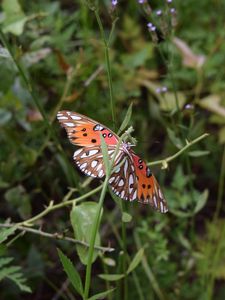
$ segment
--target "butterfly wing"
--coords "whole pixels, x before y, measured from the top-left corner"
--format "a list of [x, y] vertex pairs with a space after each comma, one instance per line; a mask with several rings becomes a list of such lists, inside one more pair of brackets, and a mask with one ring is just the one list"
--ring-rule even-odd
[[136, 175], [137, 179], [137, 192], [138, 190], [137, 197], [139, 202], [147, 204], [149, 203], [151, 206], [162, 213], [166, 213], [168, 210], [166, 201], [158, 183], [154, 176], [151, 172], [149, 167], [147, 167], [146, 163], [138, 156], [132, 151], [131, 152], [131, 153], [133, 160]]
[[113, 192], [119, 197], [125, 200], [134, 201], [137, 197], [137, 180], [136, 178], [134, 166], [129, 156], [122, 150], [120, 150], [115, 160], [114, 167], [111, 175], [109, 180], [109, 184], [111, 187]]
[[119, 139], [117, 135], [109, 129], [101, 124], [87, 117], [77, 113], [68, 111], [58, 111], [57, 118], [61, 125], [66, 129], [68, 137], [71, 143], [75, 145], [82, 146], [90, 147], [95, 146], [100, 146], [101, 142], [100, 135], [104, 137], [107, 145], [116, 145]]
[[[91, 147], [86, 147], [80, 148], [74, 152], [73, 158], [79, 169], [87, 175], [93, 177], [101, 178], [105, 176], [105, 170], [102, 151], [100, 146], [93, 146]], [[115, 146], [110, 146], [109, 144], [108, 149], [109, 160], [110, 159], [112, 159], [113, 154], [115, 150]]]

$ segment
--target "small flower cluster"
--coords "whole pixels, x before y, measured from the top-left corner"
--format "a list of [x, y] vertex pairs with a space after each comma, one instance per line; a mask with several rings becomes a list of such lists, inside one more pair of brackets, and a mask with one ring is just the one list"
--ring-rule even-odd
[[168, 90], [169, 89], [165, 86], [161, 87], [156, 88], [156, 93], [159, 94], [163, 94], [167, 92]]

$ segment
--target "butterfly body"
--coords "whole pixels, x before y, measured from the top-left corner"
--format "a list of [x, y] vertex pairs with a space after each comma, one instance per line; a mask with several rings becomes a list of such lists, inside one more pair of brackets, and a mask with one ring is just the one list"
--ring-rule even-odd
[[[105, 140], [108, 150], [108, 155], [111, 160], [119, 141], [119, 137], [109, 129], [103, 125], [87, 117], [80, 114], [67, 111], [60, 111], [57, 115], [58, 120], [66, 130], [71, 143], [82, 148], [78, 148], [74, 153], [73, 158], [79, 169], [87, 175], [92, 177], [101, 178], [105, 177], [105, 171], [102, 152], [101, 149], [101, 135]], [[115, 158], [110, 178], [108, 182], [114, 193], [121, 198], [125, 200], [132, 201], [136, 199], [142, 203], [149, 204], [157, 210], [163, 213], [168, 211], [166, 202], [157, 181], [144, 161], [134, 152], [130, 143], [123, 141]]]

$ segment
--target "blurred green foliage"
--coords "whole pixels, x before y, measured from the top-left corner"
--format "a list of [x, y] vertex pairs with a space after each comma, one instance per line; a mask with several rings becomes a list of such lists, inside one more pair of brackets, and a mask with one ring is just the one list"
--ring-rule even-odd
[[[115, 248], [114, 252], [101, 253], [93, 265], [91, 294], [95, 295], [108, 290], [107, 299], [210, 299], [223, 300], [225, 296], [225, 250], [224, 192], [225, 156], [225, 52], [224, 1], [192, 1], [150, 1], [151, 14], [146, 3], [141, 5], [137, 0], [120, 1], [114, 10], [110, 1], [96, 1], [106, 37], [108, 37], [113, 23], [117, 18], [109, 49], [116, 121], [115, 129], [112, 118], [104, 46], [94, 13], [85, 1], [58, 0], [54, 1], [2, 0], [0, 18], [0, 180], [1, 202], [0, 211], [1, 227], [24, 221], [42, 212], [52, 199], [57, 204], [79, 197], [93, 190], [100, 182], [87, 179], [73, 166], [72, 155], [74, 147], [68, 143], [66, 136], [55, 119], [58, 110], [66, 109], [82, 113], [117, 131], [123, 121], [129, 106], [133, 102], [133, 111], [130, 123], [135, 129], [134, 135], [138, 141], [136, 151], [147, 161], [154, 161], [170, 156], [183, 147], [189, 141], [206, 132], [210, 133], [209, 137], [169, 163], [168, 170], [153, 167], [168, 202], [169, 214], [163, 215], [137, 203], [122, 203], [108, 193], [105, 200], [98, 243]], [[93, 217], [88, 210], [80, 211], [88, 202], [84, 202], [78, 206], [57, 209], [36, 220], [33, 233], [13, 227], [0, 229], [0, 299], [77, 299], [77, 294], [68, 283], [57, 253], [57, 247], [69, 256], [83, 283], [85, 276], [85, 266], [80, 261], [82, 253], [77, 253], [74, 243], [63, 240], [64, 235], [79, 239], [90, 238], [87, 231], [82, 235], [83, 218], [86, 213], [90, 227]], [[107, 280], [107, 275], [124, 274], [135, 260], [133, 271], [114, 282]], [[58, 241], [39, 235], [41, 231], [62, 236]], [[151, 21], [157, 28], [157, 32], [149, 32], [147, 25]], [[99, 201], [98, 193], [82, 201]], [[136, 252], [145, 249], [137, 259]], [[11, 266], [12, 256], [17, 267]], [[174, 6], [177, 12], [169, 13]], [[167, 92], [161, 92], [163, 87], [167, 87]], [[157, 15], [158, 10], [162, 10], [162, 15]], [[97, 275], [105, 273], [102, 278]], [[46, 124], [46, 116], [50, 126]]]

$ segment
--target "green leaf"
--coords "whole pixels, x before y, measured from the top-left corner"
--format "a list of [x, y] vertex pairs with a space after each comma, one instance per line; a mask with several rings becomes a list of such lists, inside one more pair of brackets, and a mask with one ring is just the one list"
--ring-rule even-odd
[[[164, 94], [158, 94], [157, 97], [159, 99], [161, 111], [162, 110], [169, 112], [173, 111], [177, 111], [177, 106], [176, 99], [174, 93], [167, 92]], [[185, 103], [185, 97], [183, 93], [179, 92], [177, 92], [177, 97], [178, 105], [179, 109], [181, 109]]]
[[192, 157], [197, 157], [204, 156], [210, 154], [210, 151], [205, 151], [198, 150], [194, 151], [191, 151], [187, 154]]
[[87, 299], [89, 300], [93, 300], [102, 299], [106, 299], [106, 296], [111, 293], [116, 289], [114, 288], [111, 289], [104, 292], [99, 293], [90, 297], [90, 298]]
[[[98, 204], [94, 202], [85, 202], [73, 208], [70, 215], [71, 222], [74, 232], [76, 240], [77, 239], [85, 242], [89, 244], [90, 244], [91, 238], [91, 234], [98, 207]], [[88, 248], [84, 246], [78, 245], [76, 246], [78, 253], [79, 257], [82, 263], [86, 265], [88, 260]], [[100, 246], [100, 236], [98, 232], [96, 238], [95, 242], [95, 246]], [[96, 259], [98, 255], [98, 251], [95, 250], [94, 253], [92, 262], [94, 262]]]
[[131, 222], [132, 218], [132, 217], [129, 213], [125, 212], [123, 212], [122, 215], [122, 220], [124, 223], [128, 223]]
[[110, 169], [109, 157], [108, 152], [108, 148], [103, 136], [100, 133], [101, 145], [101, 151], [102, 149], [103, 158], [105, 169], [106, 175], [109, 175]]
[[205, 205], [207, 201], [209, 192], [208, 191], [206, 188], [201, 194], [200, 193], [197, 200], [197, 204], [194, 210], [194, 214], [198, 213]]
[[174, 145], [179, 149], [183, 148], [182, 147], [182, 140], [181, 142], [180, 138], [177, 137], [174, 131], [169, 128], [167, 128], [167, 132], [170, 140], [173, 144]]
[[23, 32], [24, 26], [27, 21], [28, 21], [28, 17], [24, 14], [18, 1], [16, 0], [3, 0], [2, 6], [5, 18], [3, 22], [3, 31], [6, 32], [10, 32], [14, 34], [15, 35], [21, 35]]
[[125, 277], [125, 275], [123, 274], [101, 274], [98, 276], [102, 279], [109, 281], [116, 281], [121, 279]]
[[30, 217], [31, 213], [31, 209], [30, 198], [28, 194], [22, 185], [18, 185], [18, 186], [12, 188], [6, 191], [5, 196], [5, 197], [12, 209], [17, 210], [19, 214], [22, 219], [26, 219]]
[[67, 275], [71, 283], [77, 292], [82, 296], [83, 294], [83, 288], [81, 279], [79, 274], [77, 271], [69, 258], [63, 254], [63, 252], [59, 249], [57, 249], [60, 260]]
[[132, 113], [132, 109], [133, 103], [131, 103], [127, 111], [124, 119], [118, 131], [118, 135], [126, 128], [130, 121]]
[[144, 250], [142, 247], [136, 254], [129, 266], [128, 271], [127, 269], [127, 274], [128, 274], [134, 270], [138, 265], [141, 261], [142, 258], [144, 254]]
[[[0, 261], [0, 281], [6, 278], [7, 278], [13, 281], [20, 289], [22, 291], [31, 293], [32, 292], [29, 286], [27, 286], [26, 281], [26, 279], [21, 271], [21, 267], [19, 266], [12, 266], [8, 264], [14, 259], [9, 257], [10, 258], [1, 258]], [[7, 266], [5, 267], [3, 269], [3, 266]]]
[[9, 236], [13, 234], [17, 228], [16, 224], [15, 226], [11, 227], [12, 228], [2, 229], [0, 232], [0, 244], [4, 242], [8, 237]]

